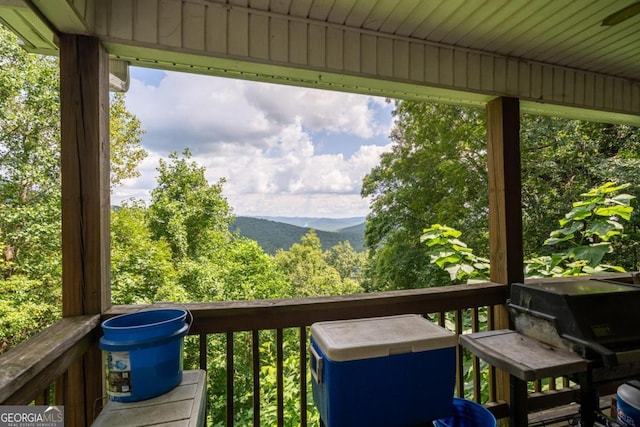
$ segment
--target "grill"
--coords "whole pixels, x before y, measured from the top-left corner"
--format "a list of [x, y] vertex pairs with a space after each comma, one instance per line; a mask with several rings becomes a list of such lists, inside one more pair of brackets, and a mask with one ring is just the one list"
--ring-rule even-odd
[[590, 360], [600, 360], [602, 365], [612, 367], [640, 359], [640, 286], [604, 280], [579, 280], [571, 281], [512, 285], [509, 307], [516, 331], [522, 334], [557, 347], [571, 350]]
[[515, 330], [521, 334], [556, 347], [575, 352], [588, 361], [588, 372], [575, 380], [581, 385], [581, 415], [585, 425], [593, 425], [593, 415], [597, 408], [597, 389], [600, 384], [621, 381], [640, 375], [640, 286], [611, 280], [580, 279], [530, 284], [515, 283], [511, 287], [510, 299], [507, 304]]

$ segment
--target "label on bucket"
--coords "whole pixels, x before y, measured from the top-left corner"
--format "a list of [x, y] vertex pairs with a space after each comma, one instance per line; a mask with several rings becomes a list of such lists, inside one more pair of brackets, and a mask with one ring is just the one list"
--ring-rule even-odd
[[107, 370], [107, 391], [110, 396], [121, 397], [131, 396], [131, 375], [130, 352], [106, 352], [107, 362], [106, 366]]

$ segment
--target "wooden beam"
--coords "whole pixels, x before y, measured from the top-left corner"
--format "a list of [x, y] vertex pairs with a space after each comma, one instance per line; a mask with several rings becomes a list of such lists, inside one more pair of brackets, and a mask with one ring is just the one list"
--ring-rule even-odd
[[[62, 159], [62, 240], [63, 262], [63, 317], [91, 314], [101, 314], [110, 307], [110, 241], [109, 234], [110, 212], [109, 175], [109, 79], [108, 56], [98, 39], [92, 37], [63, 34], [59, 37], [60, 45], [60, 83]], [[93, 403], [102, 395], [101, 354], [95, 341], [88, 352], [67, 370], [64, 393], [69, 425], [89, 425], [94, 418]]]
[[61, 127], [62, 149], [62, 229], [63, 269], [63, 316], [103, 313], [110, 305], [110, 242], [109, 227], [110, 205], [109, 182], [109, 137], [108, 58], [98, 39], [84, 36], [62, 35], [60, 39], [61, 53]]
[[508, 284], [524, 280], [521, 193], [522, 188], [521, 181], [519, 100], [515, 98], [497, 98], [487, 104], [487, 138], [489, 185], [489, 215], [491, 282]]
[[504, 302], [507, 297], [504, 285], [486, 282], [474, 284], [350, 295], [293, 299], [240, 301], [180, 304], [161, 303], [144, 306], [140, 305], [115, 305], [104, 315], [108, 317], [150, 308], [184, 308], [189, 309], [194, 319], [190, 330], [191, 334], [207, 334], [229, 332], [302, 327], [320, 321], [385, 316], [412, 313], [427, 314], [473, 307], [490, 306]]
[[[508, 288], [513, 282], [522, 282], [524, 278], [522, 226], [520, 140], [519, 136], [520, 124], [519, 99], [502, 97], [488, 102], [486, 113], [489, 195], [489, 227], [491, 278], [492, 282], [504, 284]], [[522, 390], [515, 390], [510, 383], [509, 375], [503, 371], [498, 370], [496, 376], [497, 398], [509, 403], [516, 394], [522, 394]], [[493, 308], [496, 329], [509, 328], [510, 324], [508, 313], [504, 304]], [[526, 425], [526, 417], [523, 424], [522, 415], [517, 420], [513, 413], [515, 408], [510, 408], [512, 414], [511, 425]]]

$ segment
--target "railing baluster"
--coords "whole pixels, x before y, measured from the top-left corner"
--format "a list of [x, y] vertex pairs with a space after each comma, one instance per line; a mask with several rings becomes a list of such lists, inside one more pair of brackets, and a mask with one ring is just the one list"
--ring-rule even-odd
[[538, 380], [533, 381], [534, 389], [535, 392], [541, 392], [542, 390], [542, 380], [538, 379]]
[[438, 313], [438, 325], [442, 327], [445, 327], [445, 312], [441, 312], [443, 311], [439, 312]]
[[283, 362], [283, 330], [279, 327], [276, 331], [276, 337], [277, 359], [276, 363], [277, 383], [277, 423], [278, 427], [282, 427], [284, 424], [284, 384], [283, 379], [284, 375]]
[[200, 334], [199, 337], [199, 363], [200, 369], [207, 371], [207, 334]]
[[[496, 386], [497, 382], [496, 377], [496, 370], [494, 366], [490, 365], [489, 368], [489, 378], [488, 376], [489, 384], [489, 401], [493, 402], [497, 401], [497, 390]], [[489, 306], [487, 308], [487, 322], [488, 330], [495, 330], [495, 320], [493, 307]]]
[[226, 407], [227, 411], [227, 427], [233, 427], [234, 423], [234, 351], [234, 336], [233, 332], [226, 332], [226, 353], [227, 387], [227, 402]]
[[260, 398], [260, 364], [259, 341], [259, 331], [255, 330], [252, 333], [252, 360], [253, 382], [253, 426], [260, 427], [260, 409], [261, 405]]
[[65, 396], [64, 394], [65, 386], [68, 376], [66, 372], [58, 378], [55, 383], [55, 405], [64, 405], [65, 401]]
[[[456, 370], [456, 385], [458, 397], [464, 397], [464, 373], [463, 368], [464, 354], [464, 350], [458, 343], [456, 353], [457, 357]], [[458, 337], [462, 334], [463, 326], [462, 314], [462, 310], [458, 309], [459, 310], [455, 310], [455, 333]]]
[[46, 405], [48, 402], [48, 388], [47, 388], [35, 398], [34, 403], [36, 405]]
[[[476, 355], [472, 355], [473, 380], [473, 385], [474, 401], [481, 403], [481, 379], [480, 364], [480, 360]], [[472, 332], [479, 332], [479, 317], [477, 308], [471, 308], [472, 324]]]
[[305, 325], [299, 328], [300, 334], [299, 340], [300, 362], [300, 423], [301, 427], [307, 427], [307, 331]]

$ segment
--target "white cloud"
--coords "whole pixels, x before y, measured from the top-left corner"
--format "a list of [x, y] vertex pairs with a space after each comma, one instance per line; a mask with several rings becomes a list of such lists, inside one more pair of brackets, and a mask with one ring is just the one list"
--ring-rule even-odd
[[[379, 99], [358, 95], [256, 83], [168, 72], [156, 88], [133, 78], [127, 98], [128, 108], [140, 118], [147, 132], [141, 143], [151, 154], [140, 167], [143, 177], [128, 181], [111, 196], [115, 202], [131, 197], [148, 198], [149, 191], [156, 186], [155, 177], [159, 159], [171, 151], [181, 151], [186, 147], [190, 148], [194, 160], [206, 168], [207, 177], [211, 183], [225, 176], [224, 192], [237, 215], [342, 216], [366, 215], [369, 203], [360, 197], [362, 178], [378, 163], [380, 154], [390, 147], [380, 145], [380, 135], [387, 135], [390, 121], [388, 111], [383, 121], [375, 117], [377, 111], [388, 107]], [[359, 141], [360, 147], [351, 154], [321, 152], [313, 139], [315, 132], [323, 132], [323, 146], [330, 142], [332, 133]], [[369, 144], [367, 139], [377, 136], [378, 140]]]

